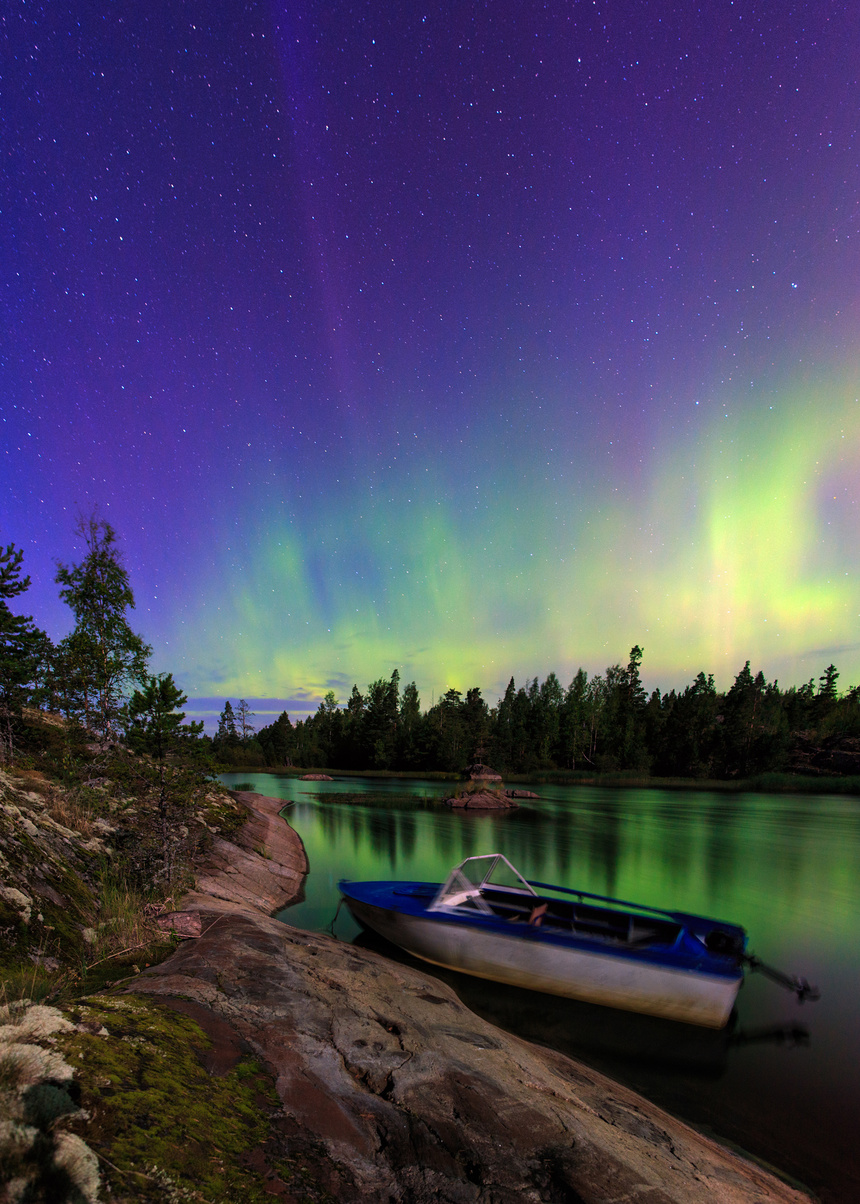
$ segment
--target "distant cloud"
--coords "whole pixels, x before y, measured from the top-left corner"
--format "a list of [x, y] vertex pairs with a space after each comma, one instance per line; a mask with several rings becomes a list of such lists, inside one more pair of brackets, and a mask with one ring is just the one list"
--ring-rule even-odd
[[[285, 710], [292, 719], [303, 719], [316, 711], [320, 701], [313, 692], [301, 690], [289, 698], [263, 697], [246, 697], [245, 699], [256, 722], [254, 726], [258, 729], [271, 723]], [[188, 720], [204, 721], [205, 730], [210, 734], [214, 733], [217, 727], [217, 722], [226, 701], [224, 697], [190, 696], [185, 709]], [[234, 707], [239, 697], [233, 697], [231, 701]]]
[[818, 648], [807, 651], [804, 655], [805, 657], [828, 658], [842, 654], [851, 653], [860, 650], [860, 643], [850, 643]]

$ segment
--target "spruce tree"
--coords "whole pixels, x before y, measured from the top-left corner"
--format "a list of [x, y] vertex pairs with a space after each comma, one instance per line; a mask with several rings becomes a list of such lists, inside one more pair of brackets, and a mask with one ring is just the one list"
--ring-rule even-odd
[[230, 700], [226, 700], [224, 707], [219, 717], [218, 725], [212, 746], [220, 753], [229, 748], [239, 743], [234, 712]]

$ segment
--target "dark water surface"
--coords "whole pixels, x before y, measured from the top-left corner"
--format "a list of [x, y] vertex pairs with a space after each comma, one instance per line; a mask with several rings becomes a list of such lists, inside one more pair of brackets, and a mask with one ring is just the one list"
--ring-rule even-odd
[[[496, 1024], [593, 1064], [696, 1126], [738, 1146], [801, 1181], [828, 1202], [860, 1202], [860, 800], [830, 796], [744, 795], [652, 790], [618, 790], [540, 785], [533, 787], [542, 798], [513, 812], [471, 816], [421, 804], [349, 805], [318, 798], [322, 794], [363, 792], [441, 796], [441, 783], [341, 778], [334, 782], [306, 782], [273, 774], [226, 774], [223, 781], [291, 802], [285, 814], [305, 844], [310, 864], [303, 902], [280, 913], [287, 922], [316, 931], [329, 928], [338, 906], [338, 879], [410, 879], [439, 882], [464, 856], [502, 851], [526, 876], [659, 907], [707, 914], [744, 925], [753, 953], [781, 969], [803, 975], [822, 989], [821, 1001], [805, 1004], [759, 975], [750, 975], [740, 992], [734, 1025], [719, 1033], [547, 997], [440, 971], [468, 1006]], [[333, 931], [343, 940], [368, 942], [343, 908]]]

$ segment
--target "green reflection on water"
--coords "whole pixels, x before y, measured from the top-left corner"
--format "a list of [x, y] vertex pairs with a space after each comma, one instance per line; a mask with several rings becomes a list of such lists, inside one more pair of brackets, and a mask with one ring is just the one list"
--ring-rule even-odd
[[[821, 1001], [804, 1005], [759, 975], [749, 975], [739, 996], [736, 1027], [716, 1033], [629, 1014], [505, 989], [461, 976], [447, 976], [468, 1006], [494, 1023], [592, 1063], [688, 1120], [707, 1127], [837, 1199], [860, 1199], [860, 1164], [855, 1136], [860, 1094], [855, 1068], [860, 1054], [855, 1002], [860, 994], [860, 944], [855, 937], [860, 905], [860, 806], [857, 799], [833, 796], [724, 795], [694, 792], [535, 786], [542, 799], [509, 813], [480, 816], [410, 805], [402, 795], [442, 794], [440, 783], [346, 779], [324, 783], [248, 774], [232, 776], [262, 793], [290, 800], [285, 814], [304, 842], [310, 862], [305, 901], [280, 913], [287, 922], [315, 930], [327, 929], [337, 911], [339, 878], [441, 880], [455, 863], [474, 853], [501, 851], [528, 877], [666, 908], [706, 914], [742, 924], [749, 932], [751, 949], [768, 962], [819, 984]], [[320, 792], [361, 790], [401, 795], [390, 807], [343, 806], [313, 801]], [[335, 934], [350, 941], [358, 931], [344, 907], [338, 915]], [[801, 1037], [783, 1040], [786, 1031]]]
[[[512, 812], [477, 815], [452, 812], [442, 806], [413, 808], [402, 797], [407, 793], [442, 796], [440, 783], [347, 779], [318, 783], [283, 777], [247, 774], [231, 778], [249, 782], [255, 790], [292, 801], [286, 815], [304, 842], [311, 866], [304, 902], [284, 913], [285, 920], [315, 930], [328, 926], [338, 903], [338, 879], [410, 879], [439, 882], [464, 856], [500, 850], [527, 876], [660, 907], [703, 913], [745, 925], [757, 953], [773, 960], [788, 952], [792, 961], [815, 942], [817, 959], [852, 942], [860, 900], [860, 812], [854, 800], [830, 796], [729, 795], [641, 790], [614, 791], [583, 787], [538, 786], [541, 799]], [[319, 794], [364, 791], [400, 796], [390, 807], [345, 806], [314, 800]], [[336, 931], [348, 938], [349, 919]]]

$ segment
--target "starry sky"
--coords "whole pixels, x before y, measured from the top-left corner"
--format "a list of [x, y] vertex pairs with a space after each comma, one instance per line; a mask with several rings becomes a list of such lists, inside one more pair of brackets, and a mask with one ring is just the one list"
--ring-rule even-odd
[[491, 704], [510, 678], [600, 672], [641, 644], [645, 685], [682, 688], [702, 669], [726, 689], [746, 660], [785, 687], [817, 676], [834, 660], [845, 688], [860, 681], [860, 23], [853, 3], [738, 0], [546, 0], [408, 4], [306, 0], [10, 2], [4, 11], [0, 255], [0, 540], [21, 546], [34, 585], [19, 603], [56, 639], [72, 626], [54, 583], [55, 565], [81, 559], [75, 520], [96, 510], [116, 528], [137, 601], [132, 624], [153, 646], [153, 669], [173, 672], [197, 715], [219, 711], [225, 697], [250, 699], [261, 723], [284, 706], [298, 718], [332, 688], [340, 698], [397, 668], [428, 705], [448, 687], [480, 686]]

